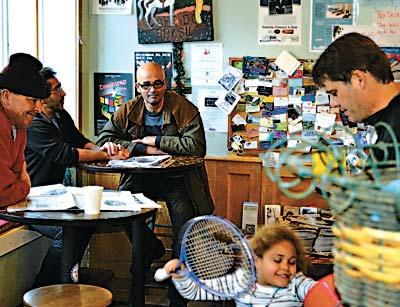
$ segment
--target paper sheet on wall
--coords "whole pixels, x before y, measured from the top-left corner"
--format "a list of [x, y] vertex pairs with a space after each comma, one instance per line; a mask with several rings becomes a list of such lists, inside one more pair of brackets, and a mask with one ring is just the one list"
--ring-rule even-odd
[[388, 42], [387, 46], [400, 46], [400, 9], [394, 10], [387, 9], [385, 10], [377, 10], [373, 16], [373, 20], [374, 24], [378, 27], [380, 36], [384, 39], [384, 42]]
[[204, 43], [200, 44], [191, 44], [191, 84], [198, 86], [204, 86], [217, 85], [219, 77], [222, 75], [223, 67], [223, 48], [221, 43]]
[[300, 65], [301, 63], [293, 56], [288, 52], [284, 49], [279, 55], [275, 61], [275, 64], [281, 69], [289, 75], [287, 76], [291, 76], [294, 72]]
[[227, 92], [223, 92], [215, 102], [215, 103], [218, 107], [219, 108], [227, 114], [230, 114], [236, 106], [238, 102], [240, 99], [240, 95], [235, 92], [231, 90], [232, 91]]
[[198, 89], [198, 106], [203, 122], [205, 131], [214, 132], [220, 132], [227, 133], [228, 129], [227, 118], [227, 114], [217, 107], [215, 103], [218, 98], [224, 91], [220, 90]]
[[130, 15], [132, 12], [132, 0], [118, 1], [104, 1], [92, 0], [92, 14], [104, 14], [125, 15]]
[[400, 33], [397, 33], [397, 37], [393, 37], [390, 34], [386, 34], [385, 30], [381, 29], [376, 25], [335, 25], [332, 30], [333, 32], [333, 39], [336, 39], [341, 36], [348, 33], [355, 32], [362, 34], [369, 37], [373, 40], [380, 46], [400, 46]]
[[258, 30], [258, 45], [301, 45], [301, 40], [302, 8], [301, 1], [297, 0], [268, 0], [270, 1], [261, 0], [259, 5]]
[[342, 0], [339, 2], [336, 0], [311, 0], [311, 13], [310, 18], [311, 28], [310, 47], [310, 51], [322, 51], [333, 41], [332, 31], [334, 25], [349, 25], [353, 24], [354, 13], [353, 0]]

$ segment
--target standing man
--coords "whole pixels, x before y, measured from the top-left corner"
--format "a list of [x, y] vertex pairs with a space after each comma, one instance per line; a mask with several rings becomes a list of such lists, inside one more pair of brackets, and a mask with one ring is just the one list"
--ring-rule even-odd
[[27, 130], [28, 140], [27, 146], [25, 152], [28, 170], [33, 186], [47, 185], [51, 184], [62, 183], [67, 166], [73, 166], [80, 162], [99, 160], [120, 159], [125, 159], [129, 156], [129, 152], [121, 147], [109, 142], [105, 143], [102, 147], [97, 146], [82, 135], [76, 127], [70, 115], [64, 108], [64, 98], [66, 94], [56, 76], [56, 72], [48, 67], [46, 67], [40, 70], [50, 89], [50, 96], [43, 101], [42, 111], [35, 116], [32, 126]]
[[[400, 134], [400, 86], [395, 83], [388, 59], [376, 43], [366, 36], [356, 33], [349, 33], [335, 40], [321, 55], [314, 66], [312, 74], [315, 83], [324, 88], [330, 96], [330, 102], [333, 107], [338, 106], [351, 122], [359, 122], [363, 121], [374, 126], [379, 122], [384, 122], [390, 126], [399, 140]], [[394, 143], [387, 130], [380, 126], [375, 128], [378, 136], [377, 142]], [[387, 158], [382, 150], [374, 149], [373, 153], [378, 160], [386, 159], [391, 160], [396, 159], [393, 147], [389, 147]]]
[[9, 63], [0, 74], [0, 149], [1, 153], [0, 158], [0, 207], [4, 207], [18, 202], [24, 199], [30, 191], [31, 182], [27, 171], [24, 154], [26, 142], [26, 128], [31, 125], [34, 117], [39, 111], [40, 100], [48, 97], [48, 88], [46, 82], [39, 72], [42, 67], [41, 62], [29, 54], [18, 53], [10, 56]]
[[[128, 149], [131, 156], [168, 154], [175, 155], [188, 155], [202, 157], [206, 154], [206, 144], [203, 124], [197, 108], [190, 102], [183, 97], [171, 91], [166, 91], [166, 80], [164, 71], [160, 65], [149, 61], [138, 68], [136, 88], [140, 95], [123, 105], [113, 115], [100, 134], [96, 144], [102, 145], [108, 142], [114, 142]], [[205, 214], [212, 214], [214, 207], [210, 193], [205, 167], [181, 175], [158, 174], [122, 175], [120, 183], [120, 189], [135, 192], [142, 192], [147, 196], [154, 199], [161, 198], [166, 201], [172, 224], [174, 257], [179, 257], [179, 251], [177, 239], [180, 230], [184, 223], [195, 216]], [[170, 305], [175, 307], [186, 306], [185, 302], [172, 286], [169, 291]]]
[[[40, 72], [47, 83], [51, 95], [43, 101], [41, 111], [36, 114], [32, 124], [27, 130], [28, 140], [25, 152], [28, 172], [33, 186], [48, 185], [62, 183], [67, 166], [74, 166], [79, 162], [86, 161], [116, 159], [126, 159], [129, 155], [128, 151], [112, 143], [106, 143], [103, 147], [98, 147], [83, 136], [75, 126], [71, 117], [64, 107], [64, 98], [66, 94], [62, 88], [59, 80], [55, 77], [56, 73], [51, 68], [45, 67]], [[53, 243], [46, 254], [35, 280], [33, 288], [47, 285], [59, 283], [60, 279], [61, 252], [62, 246], [62, 227], [50, 226], [32, 225], [31, 228], [52, 239]], [[76, 261], [79, 262], [91, 237], [93, 229], [81, 232], [80, 237], [76, 239], [77, 257]], [[78, 263], [72, 270], [78, 269]]]

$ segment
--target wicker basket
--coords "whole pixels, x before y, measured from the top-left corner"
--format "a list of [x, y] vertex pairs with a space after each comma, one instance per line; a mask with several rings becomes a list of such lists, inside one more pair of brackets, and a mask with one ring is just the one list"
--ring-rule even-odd
[[388, 189], [391, 183], [399, 178], [399, 169], [393, 168], [380, 169], [372, 168], [361, 175], [345, 177], [346, 176], [327, 176], [322, 180], [323, 185], [322, 189], [327, 197], [330, 207], [335, 212], [336, 223], [333, 229], [336, 239], [333, 252], [335, 261], [334, 271], [336, 286], [344, 302], [352, 306], [400, 306], [400, 192]]
[[398, 306], [400, 301], [400, 259], [399, 255], [400, 247], [400, 233], [364, 227], [348, 227], [341, 223], [337, 223], [333, 229], [333, 231], [337, 238], [335, 245], [334, 252], [335, 264], [334, 269], [336, 286], [342, 298], [343, 302], [355, 306]]

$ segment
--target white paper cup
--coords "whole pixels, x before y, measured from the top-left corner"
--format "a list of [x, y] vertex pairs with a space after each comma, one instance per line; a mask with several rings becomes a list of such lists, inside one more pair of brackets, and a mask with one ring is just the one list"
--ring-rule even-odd
[[102, 194], [104, 188], [101, 186], [84, 186], [83, 189], [84, 213], [87, 214], [92, 215], [96, 215], [100, 213], [100, 210]]

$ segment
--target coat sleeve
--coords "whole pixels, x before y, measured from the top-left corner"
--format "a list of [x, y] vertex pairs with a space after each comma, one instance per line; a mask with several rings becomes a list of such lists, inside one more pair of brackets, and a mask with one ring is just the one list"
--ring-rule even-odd
[[160, 149], [170, 154], [175, 155], [188, 155], [195, 156], [204, 157], [206, 153], [206, 145], [205, 134], [203, 125], [200, 113], [196, 113], [198, 114], [184, 127], [179, 130], [177, 136], [162, 136], [160, 143]]
[[[0, 152], [2, 153], [0, 156], [0, 207], [5, 207], [9, 205], [14, 204], [24, 199], [28, 195], [30, 188], [28, 183], [19, 179], [19, 175], [21, 171], [24, 160], [24, 151], [26, 140], [25, 131], [20, 131], [17, 139], [18, 143], [17, 153], [12, 153], [12, 150], [6, 136], [1, 133], [0, 136]], [[11, 155], [16, 154], [16, 158]]]
[[133, 152], [136, 145], [136, 143], [132, 143], [132, 134], [130, 133], [130, 129], [134, 129], [130, 123], [128, 118], [129, 112], [129, 103], [127, 102], [122, 106], [113, 114], [111, 118], [106, 124], [100, 133], [97, 140], [96, 145], [101, 146], [107, 142], [111, 142], [122, 145], [125, 148], [131, 153]]
[[[79, 154], [77, 149], [66, 142], [60, 137], [58, 130], [53, 124], [45, 123], [41, 121], [36, 121], [27, 129], [28, 135], [28, 143], [29, 149], [39, 155], [56, 163], [63, 165], [69, 166], [76, 165], [79, 160]], [[66, 130], [65, 133], [69, 133]]]

